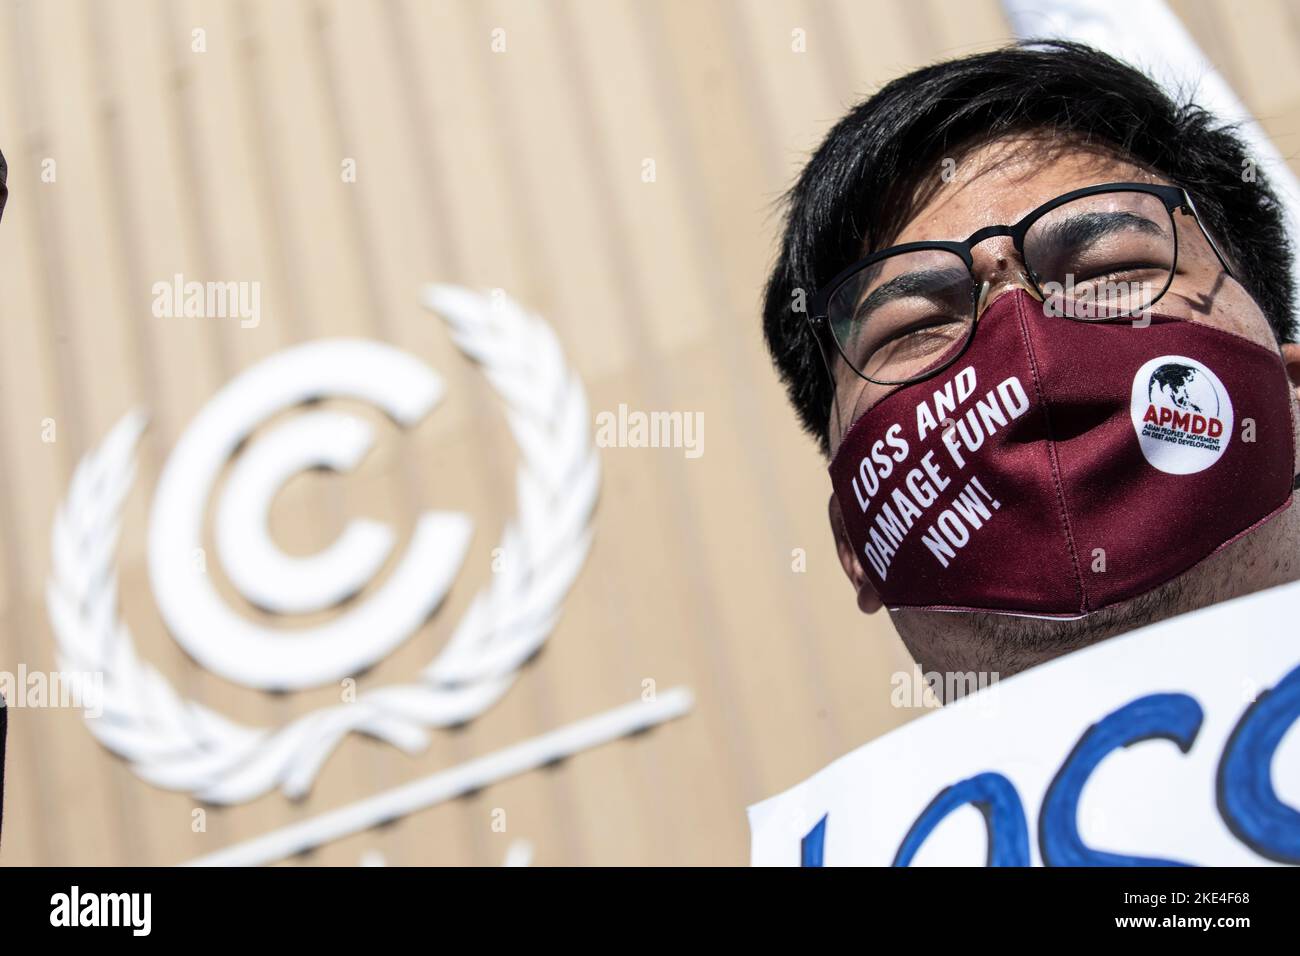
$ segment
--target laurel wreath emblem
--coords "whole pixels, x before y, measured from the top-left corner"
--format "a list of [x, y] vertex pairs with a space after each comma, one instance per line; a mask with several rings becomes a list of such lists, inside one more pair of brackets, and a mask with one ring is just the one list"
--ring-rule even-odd
[[320, 709], [276, 729], [245, 727], [194, 701], [184, 699], [156, 669], [138, 657], [130, 631], [119, 612], [115, 564], [121, 508], [135, 480], [135, 448], [147, 422], [140, 410], [128, 413], [78, 464], [67, 496], [56, 512], [52, 536], [52, 565], [45, 593], [62, 672], [74, 684], [88, 674], [102, 674], [101, 715], [85, 721], [101, 744], [126, 759], [139, 777], [162, 788], [185, 791], [208, 803], [229, 804], [250, 800], [275, 788], [296, 799], [309, 791], [326, 760], [349, 733], [363, 733], [414, 754], [428, 745], [429, 729], [467, 723], [505, 695], [526, 662], [549, 637], [591, 545], [591, 518], [599, 492], [600, 466], [591, 435], [587, 397], [549, 324], [497, 291], [490, 297], [457, 287], [436, 285], [425, 289], [424, 304], [444, 319], [460, 351], [479, 364], [501, 401], [521, 454], [516, 481], [517, 515], [506, 524], [500, 543], [501, 566], [475, 597], [447, 644], [413, 682], [360, 691], [354, 701]]

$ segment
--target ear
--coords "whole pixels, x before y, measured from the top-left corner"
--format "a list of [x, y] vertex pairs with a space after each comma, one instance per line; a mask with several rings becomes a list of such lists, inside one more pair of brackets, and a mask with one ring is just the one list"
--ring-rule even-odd
[[831, 494], [827, 511], [836, 544], [837, 552], [846, 575], [856, 591], [858, 607], [864, 614], [871, 614], [881, 609], [882, 601], [867, 577], [859, 561], [854, 547], [849, 539], [845, 529], [837, 497]]
[[1298, 399], [1300, 399], [1300, 344], [1292, 343], [1284, 343], [1281, 347], [1282, 357], [1291, 383], [1296, 393]]

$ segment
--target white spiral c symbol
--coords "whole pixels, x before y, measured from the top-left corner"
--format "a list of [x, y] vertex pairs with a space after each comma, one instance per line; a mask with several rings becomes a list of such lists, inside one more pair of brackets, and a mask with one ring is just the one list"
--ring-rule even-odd
[[[178, 441], [160, 476], [150, 517], [148, 563], [151, 583], [161, 615], [176, 640], [204, 667], [242, 685], [262, 690], [297, 690], [355, 674], [383, 658], [421, 625], [444, 597], [462, 563], [473, 528], [467, 515], [431, 511], [419, 517], [408, 552], [382, 587], [365, 603], [319, 626], [293, 631], [268, 628], [241, 617], [225, 604], [205, 572], [191, 558], [202, 543], [204, 510], [222, 466], [259, 425], [275, 414], [314, 398], [341, 397], [367, 401], [404, 427], [414, 425], [434, 407], [444, 393], [441, 379], [421, 361], [388, 345], [361, 339], [321, 340], [276, 353], [234, 378], [207, 403]], [[322, 466], [344, 471], [356, 466], [372, 444], [371, 428], [358, 418], [330, 411], [315, 411], [277, 427], [240, 457], [219, 505], [216, 526], [217, 549], [232, 583], [252, 604], [280, 613], [303, 613], [335, 605], [360, 590], [380, 568], [393, 546], [393, 532], [375, 521], [354, 521], [328, 549], [303, 559], [281, 553], [266, 533], [265, 514], [272, 498], [287, 479], [302, 469]]]

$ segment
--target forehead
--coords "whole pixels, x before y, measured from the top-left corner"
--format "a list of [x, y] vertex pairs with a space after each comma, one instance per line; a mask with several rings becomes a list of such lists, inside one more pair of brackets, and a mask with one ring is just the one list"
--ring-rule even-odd
[[1108, 150], [1048, 141], [1041, 137], [1011, 135], [977, 146], [943, 162], [922, 203], [890, 245], [925, 239], [963, 240], [980, 228], [992, 224], [1013, 224], [1038, 206], [1071, 190], [1106, 182], [1141, 182], [1162, 183], [1166, 180]]

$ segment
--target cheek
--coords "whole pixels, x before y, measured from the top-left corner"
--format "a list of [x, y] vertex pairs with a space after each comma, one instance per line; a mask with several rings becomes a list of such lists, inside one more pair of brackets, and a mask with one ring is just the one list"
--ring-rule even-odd
[[1221, 297], [1222, 303], [1216, 302], [1212, 317], [1222, 321], [1220, 327], [1234, 331], [1253, 342], [1276, 352], [1280, 351], [1276, 337], [1267, 319], [1259, 306], [1241, 286], [1232, 280], [1231, 285], [1231, 295], [1225, 294]]
[[1273, 351], [1278, 351], [1278, 345], [1268, 321], [1257, 303], [1236, 280], [1229, 277], [1220, 269], [1197, 269], [1190, 274], [1177, 276], [1168, 291], [1152, 308], [1155, 312], [1205, 324], [1232, 333]]
[[1187, 241], [1180, 242], [1178, 271], [1165, 295], [1153, 306], [1153, 311], [1192, 321], [1200, 322], [1237, 335], [1273, 351], [1278, 351], [1278, 344], [1270, 326], [1260, 307], [1239, 282], [1225, 272], [1213, 252], [1192, 228], [1185, 230], [1180, 222], [1179, 235]]
[[1209, 313], [1195, 313], [1192, 318], [1225, 331], [1231, 332], [1272, 351], [1279, 352], [1279, 346], [1267, 319], [1258, 305], [1243, 288], [1233, 280], [1227, 280], [1220, 291], [1209, 298]]

